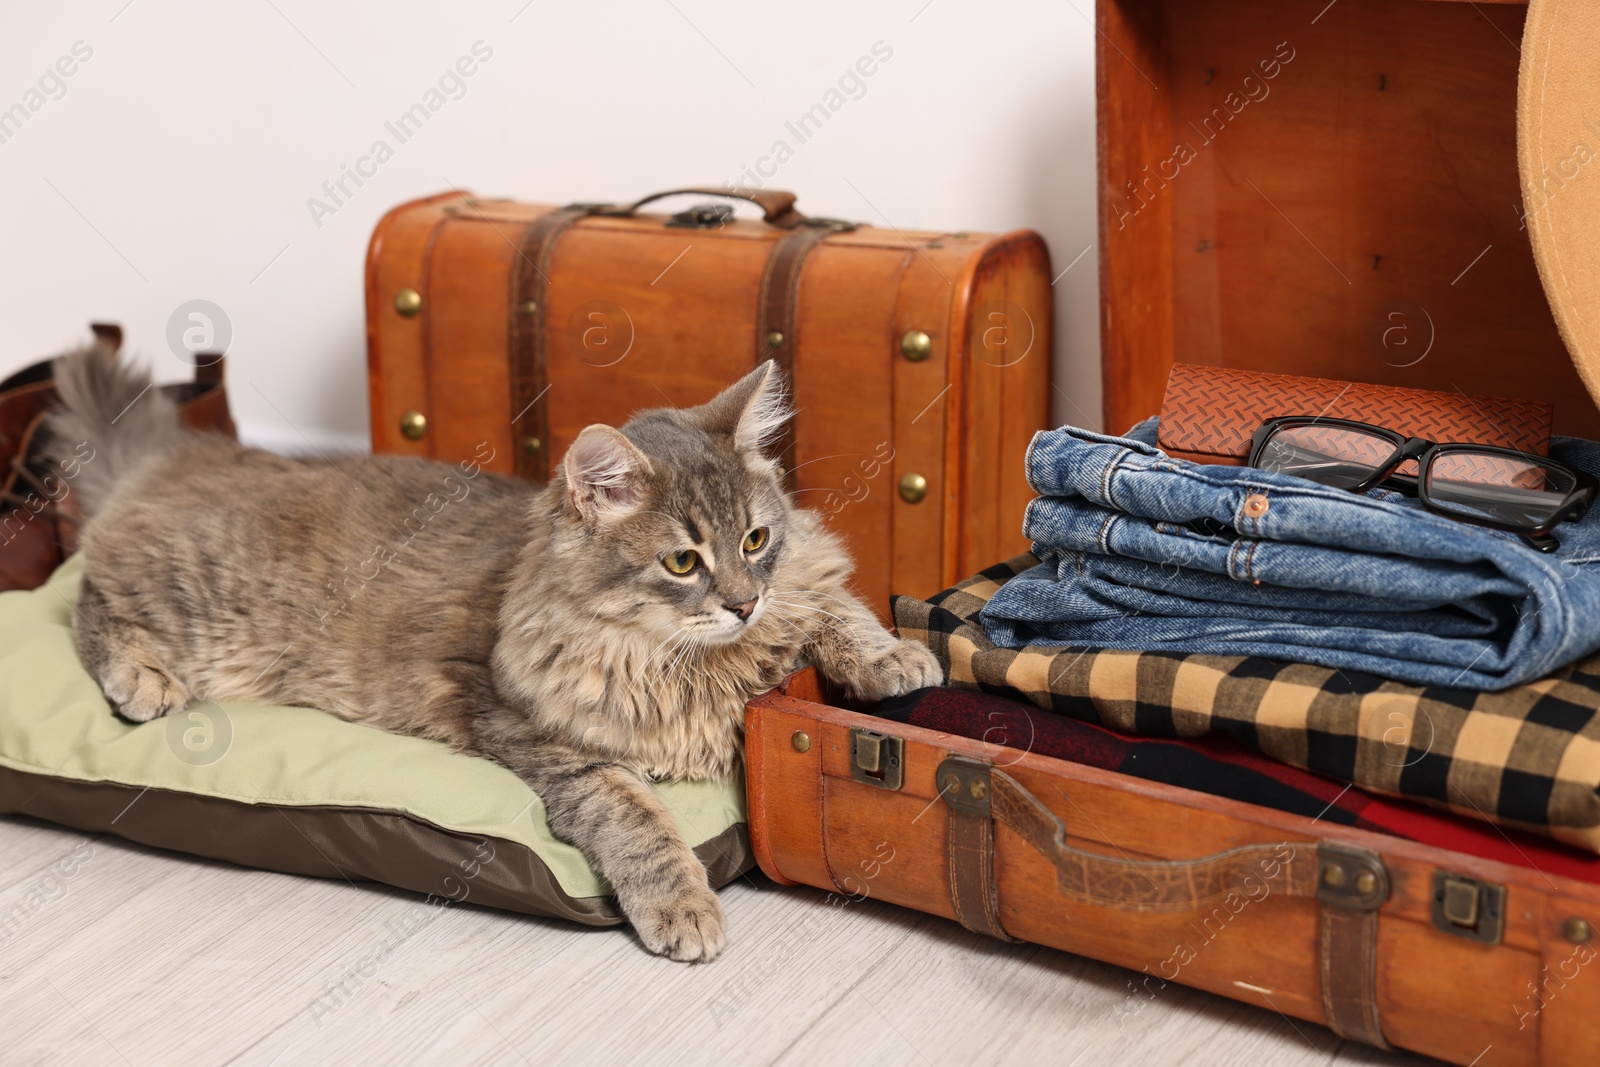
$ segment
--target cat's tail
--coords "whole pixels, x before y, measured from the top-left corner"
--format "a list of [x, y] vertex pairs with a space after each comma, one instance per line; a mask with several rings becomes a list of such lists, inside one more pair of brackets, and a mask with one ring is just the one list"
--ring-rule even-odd
[[50, 416], [45, 453], [61, 469], [75, 469], [72, 481], [85, 515], [94, 515], [109, 497], [116, 484], [143, 461], [177, 444], [183, 435], [176, 404], [160, 389], [155, 387], [147, 371], [116, 358], [116, 348], [101, 342], [58, 358], [53, 365], [54, 382], [65, 407]]

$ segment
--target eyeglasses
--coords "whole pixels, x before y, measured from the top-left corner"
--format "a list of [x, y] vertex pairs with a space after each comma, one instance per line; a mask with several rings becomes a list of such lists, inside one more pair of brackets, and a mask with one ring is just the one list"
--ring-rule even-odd
[[[1549, 533], [1558, 523], [1583, 516], [1597, 494], [1596, 478], [1547, 458], [1517, 450], [1467, 443], [1436, 443], [1360, 422], [1305, 416], [1270, 418], [1254, 433], [1248, 463], [1251, 467], [1302, 477], [1324, 485], [1364, 493], [1380, 484], [1418, 497], [1427, 509], [1450, 518], [1521, 535], [1530, 546], [1545, 552], [1554, 551], [1560, 543]], [[1401, 467], [1414, 463], [1415, 475], [1397, 473]]]

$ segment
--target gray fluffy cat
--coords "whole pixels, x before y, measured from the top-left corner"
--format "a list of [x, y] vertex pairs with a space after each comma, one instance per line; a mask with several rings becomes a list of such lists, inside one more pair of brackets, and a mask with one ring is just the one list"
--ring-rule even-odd
[[98, 459], [83, 466], [77, 486], [90, 520], [81, 539], [86, 568], [74, 625], [80, 654], [120, 716], [142, 723], [202, 699], [305, 705], [388, 730], [431, 738], [508, 766], [542, 798], [553, 832], [577, 846], [615, 889], [620, 906], [649, 950], [681, 960], [710, 960], [724, 945], [724, 915], [704, 869], [647, 781], [729, 775], [738, 768], [744, 703], [779, 682], [802, 656], [865, 700], [939, 683], [941, 671], [928, 648], [892, 637], [845, 584], [852, 565], [837, 539], [789, 499], [761, 445], [789, 416], [773, 364], [763, 365], [701, 408], [646, 410], [621, 427], [586, 427], [545, 489], [482, 471], [480, 466], [381, 456], [326, 461], [286, 458], [180, 428], [171, 401], [105, 352], [91, 350], [59, 359], [55, 375], [67, 409], [52, 418], [53, 441], [92, 443]]

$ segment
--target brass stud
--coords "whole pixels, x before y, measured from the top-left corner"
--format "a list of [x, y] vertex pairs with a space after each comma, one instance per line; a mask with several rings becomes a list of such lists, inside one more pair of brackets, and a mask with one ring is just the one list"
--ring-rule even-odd
[[1336, 889], [1342, 887], [1347, 879], [1347, 873], [1343, 867], [1336, 865], [1329, 865], [1323, 869], [1321, 880], [1325, 886]]
[[968, 790], [971, 797], [975, 799], [982, 799], [986, 796], [987, 788], [986, 783], [981, 779], [975, 778], [969, 782]]
[[941, 792], [959, 792], [960, 786], [960, 782], [959, 778], [956, 774], [952, 773], [945, 777]]
[[422, 308], [422, 298], [419, 292], [414, 289], [407, 288], [399, 291], [395, 296], [394, 307], [399, 314], [405, 317], [414, 317]]
[[1586, 920], [1576, 916], [1566, 918], [1562, 926], [1562, 934], [1568, 941], [1580, 944], [1589, 941], [1593, 931], [1590, 923]]
[[522, 443], [523, 451], [528, 454], [537, 454], [542, 448], [542, 441], [537, 436], [529, 436], [524, 438]]
[[899, 494], [904, 501], [911, 504], [916, 504], [925, 499], [928, 489], [927, 479], [919, 473], [909, 472], [899, 480]]
[[792, 734], [791, 743], [795, 751], [803, 753], [809, 751], [811, 744], [811, 740], [808, 734], [803, 731], [796, 731]]
[[778, 348], [784, 343], [785, 336], [781, 331], [773, 330], [768, 333], [766, 337], [766, 341], [769, 347]]
[[538, 310], [538, 305], [536, 301], [530, 299], [522, 302], [521, 309], [522, 313], [530, 316], [536, 314]]
[[1363, 896], [1371, 895], [1377, 887], [1377, 878], [1371, 871], [1362, 871], [1355, 878], [1354, 885], [1357, 892]]
[[907, 360], [914, 362], [919, 362], [928, 358], [932, 350], [932, 342], [930, 337], [926, 332], [919, 330], [910, 330], [903, 335], [900, 341], [900, 351]]
[[401, 416], [399, 425], [402, 435], [408, 439], [415, 440], [422, 438], [427, 431], [428, 419], [419, 411], [411, 410], [406, 412]]

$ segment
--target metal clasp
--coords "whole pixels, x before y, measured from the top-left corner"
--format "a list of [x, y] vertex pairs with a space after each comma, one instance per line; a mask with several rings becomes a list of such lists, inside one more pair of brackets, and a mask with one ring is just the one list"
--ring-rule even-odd
[[850, 765], [852, 777], [859, 782], [890, 790], [900, 790], [904, 779], [904, 740], [898, 737], [860, 728], [852, 728], [850, 732]]
[[1504, 886], [1477, 880], [1437, 869], [1433, 876], [1432, 920], [1435, 926], [1444, 932], [1486, 944], [1498, 944], [1503, 937], [1506, 890]]
[[735, 208], [730, 204], [709, 202], [693, 206], [671, 216], [665, 225], [670, 228], [707, 229], [720, 229], [735, 215]]

